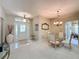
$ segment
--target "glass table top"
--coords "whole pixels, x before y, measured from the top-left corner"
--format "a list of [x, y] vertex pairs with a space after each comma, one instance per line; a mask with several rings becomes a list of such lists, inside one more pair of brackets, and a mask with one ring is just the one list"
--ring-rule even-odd
[[7, 59], [8, 59], [8, 58], [10, 54], [9, 55], [10, 51], [9, 45], [5, 44], [4, 44], [3, 48], [3, 52], [0, 52], [0, 59], [5, 59], [7, 55]]
[[7, 52], [8, 51], [2, 51], [4, 52], [0, 52], [0, 58], [3, 58], [4, 56]]

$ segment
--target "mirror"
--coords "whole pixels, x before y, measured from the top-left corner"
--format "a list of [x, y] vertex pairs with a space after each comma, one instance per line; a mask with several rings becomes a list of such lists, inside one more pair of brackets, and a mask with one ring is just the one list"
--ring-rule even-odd
[[45, 23], [43, 23], [41, 27], [43, 31], [44, 30], [49, 30], [49, 24]]

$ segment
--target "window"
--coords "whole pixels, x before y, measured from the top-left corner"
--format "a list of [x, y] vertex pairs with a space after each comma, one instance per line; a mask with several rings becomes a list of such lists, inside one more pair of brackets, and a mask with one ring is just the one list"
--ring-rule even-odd
[[73, 33], [79, 34], [78, 33], [78, 24], [73, 24]]
[[20, 32], [25, 32], [26, 31], [25, 27], [26, 28], [25, 24], [21, 24], [20, 27]]

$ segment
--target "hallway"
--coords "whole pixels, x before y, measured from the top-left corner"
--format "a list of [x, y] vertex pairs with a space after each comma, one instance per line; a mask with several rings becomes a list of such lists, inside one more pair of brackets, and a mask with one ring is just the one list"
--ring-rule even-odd
[[51, 47], [52, 46], [48, 46], [46, 42], [38, 41], [36, 42], [31, 42], [30, 45], [23, 44], [19, 45], [21, 46], [17, 48], [12, 50], [11, 48], [11, 52], [10, 57], [9, 59], [78, 59], [79, 57], [79, 50], [78, 52], [79, 49], [77, 48], [72, 48], [71, 50], [69, 49], [63, 48], [65, 47], [57, 48], [56, 49]]

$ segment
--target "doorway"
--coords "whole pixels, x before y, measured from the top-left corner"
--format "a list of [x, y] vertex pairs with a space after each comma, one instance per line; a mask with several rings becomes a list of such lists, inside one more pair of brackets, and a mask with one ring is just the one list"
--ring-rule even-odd
[[[15, 21], [15, 26], [14, 31], [15, 37], [15, 41], [24, 40], [28, 41], [30, 38], [30, 29], [29, 31], [30, 27], [28, 22], [24, 22], [22, 18], [16, 18]], [[27, 20], [28, 20], [28, 19], [27, 18]]]

